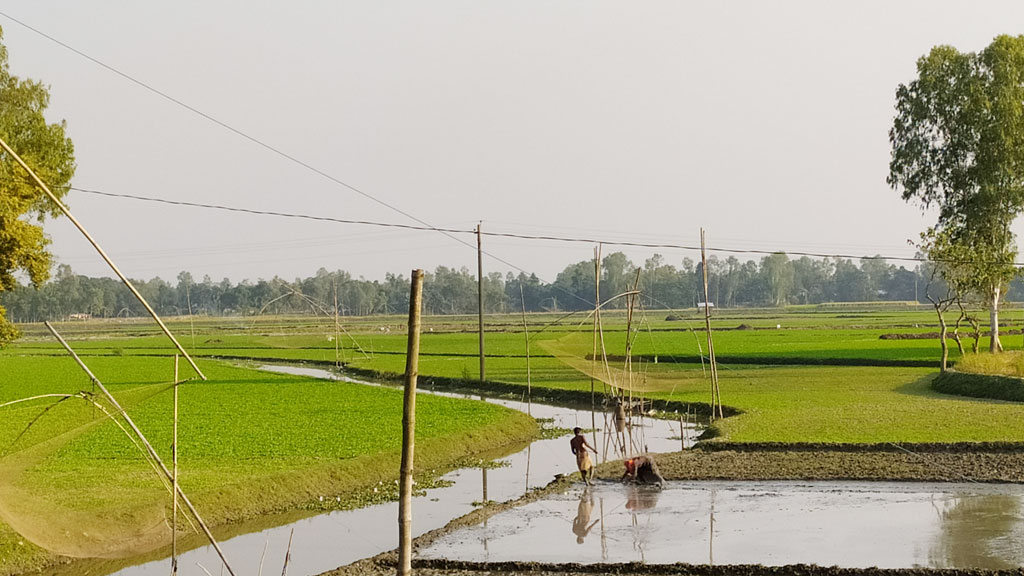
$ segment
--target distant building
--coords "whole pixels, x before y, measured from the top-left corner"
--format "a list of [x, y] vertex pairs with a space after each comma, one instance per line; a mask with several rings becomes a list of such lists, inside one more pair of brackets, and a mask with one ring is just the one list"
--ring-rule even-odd
[[69, 315], [69, 320], [87, 320], [91, 319], [91, 313], [75, 313]]
[[715, 305], [712, 303], [698, 302], [696, 306], [696, 307], [698, 311], [702, 311], [706, 308], [710, 309], [714, 309]]

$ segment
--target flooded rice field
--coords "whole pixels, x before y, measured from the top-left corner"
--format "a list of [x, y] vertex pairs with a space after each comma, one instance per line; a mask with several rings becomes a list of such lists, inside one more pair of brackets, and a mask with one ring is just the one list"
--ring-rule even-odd
[[604, 482], [588, 489], [581, 485], [569, 491], [498, 514], [482, 524], [450, 532], [419, 552], [419, 557], [482, 562], [517, 561], [548, 563], [622, 563], [758, 564], [776, 566], [801, 563], [856, 568], [966, 568], [1007, 569], [1024, 565], [1024, 507], [1024, 487], [1019, 485], [832, 482], [669, 482], [663, 490]]
[[[266, 568], [282, 566], [291, 533], [294, 528], [288, 573], [292, 576], [313, 575], [396, 548], [398, 539], [397, 503], [388, 503], [355, 510], [330, 512], [230, 539], [220, 543], [237, 573], [257, 574], [262, 558]], [[548, 485], [556, 476], [576, 473], [575, 461], [569, 449], [569, 435], [557, 438], [537, 440], [524, 450], [498, 459], [496, 467], [470, 468], [453, 471], [441, 478], [451, 482], [450, 486], [432, 489], [413, 500], [413, 534], [418, 535], [445, 525], [451, 520], [468, 513], [485, 501], [501, 502], [518, 498], [528, 491]], [[621, 457], [613, 432], [605, 435], [604, 430], [615, 430], [614, 422], [605, 422], [605, 414], [533, 403], [488, 399], [492, 402], [525, 412], [546, 421], [545, 425], [563, 429], [578, 426], [586, 429], [597, 428], [603, 430], [588, 435], [589, 441], [598, 448], [597, 463]], [[678, 422], [637, 418], [633, 424], [635, 451], [645, 448], [653, 452], [678, 451], [684, 443], [691, 446], [699, 430], [686, 426], [683, 440]], [[203, 574], [200, 564], [216, 575], [220, 562], [212, 547], [206, 546], [179, 555], [180, 574]], [[280, 366], [267, 366], [262, 369], [370, 385], [376, 384], [340, 376], [326, 370]], [[118, 570], [116, 576], [166, 575], [170, 560], [164, 559]], [[470, 397], [458, 394], [435, 393], [457, 397]]]
[[[1024, 565], [1024, 484], [996, 484], [811, 481], [709, 481], [669, 482], [663, 490], [598, 480], [590, 489], [577, 481], [571, 489], [494, 515], [484, 523], [443, 533], [418, 552], [419, 558], [482, 562], [517, 561], [546, 563], [759, 564], [770, 566], [809, 564], [855, 568], [1012, 568]], [[326, 513], [225, 540], [222, 544], [237, 573], [257, 574], [262, 562], [269, 570], [282, 565], [290, 536], [294, 530], [289, 575], [315, 575], [397, 547], [397, 503], [388, 503], [355, 510]], [[452, 485], [431, 489], [413, 501], [414, 535], [424, 534], [474, 510], [486, 501], [504, 502], [549, 484], [555, 476], [576, 473], [567, 436], [538, 440], [520, 452], [497, 459], [497, 465], [457, 470], [444, 476]], [[532, 403], [490, 400], [529, 413], [556, 428], [597, 428], [587, 437], [599, 450], [597, 462], [621, 459], [621, 441], [611, 415]], [[681, 429], [679, 423], [638, 418], [629, 451], [671, 452], [692, 444], [697, 428]], [[212, 548], [203, 547], [179, 556], [180, 574], [203, 574], [199, 564], [218, 574], [219, 562]], [[167, 573], [168, 559], [119, 570], [118, 576], [162, 575]], [[322, 370], [273, 367], [278, 370], [324, 378], [345, 379]]]

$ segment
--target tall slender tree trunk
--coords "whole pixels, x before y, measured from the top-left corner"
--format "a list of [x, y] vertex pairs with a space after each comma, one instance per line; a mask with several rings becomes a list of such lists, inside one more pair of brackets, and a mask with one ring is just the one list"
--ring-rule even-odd
[[928, 298], [932, 303], [938, 318], [940, 329], [939, 335], [941, 350], [941, 355], [940, 372], [946, 372], [948, 364], [948, 345], [947, 340], [948, 328], [943, 315], [945, 303], [941, 300], [935, 300], [928, 296]]
[[1001, 286], [996, 285], [992, 292], [992, 304], [990, 310], [990, 324], [991, 328], [990, 353], [1002, 352], [1003, 349], [999, 337], [999, 322], [998, 317], [999, 305], [999, 301], [1001, 293]]

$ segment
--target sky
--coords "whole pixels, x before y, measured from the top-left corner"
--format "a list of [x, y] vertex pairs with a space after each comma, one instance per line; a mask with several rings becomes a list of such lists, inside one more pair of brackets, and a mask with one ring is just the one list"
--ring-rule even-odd
[[[936, 219], [886, 185], [896, 87], [914, 79], [916, 60], [941, 43], [966, 51], [982, 50], [998, 34], [1024, 34], [1023, 2], [863, 1], [608, 2], [604, 1], [265, 1], [179, 0], [175, 2], [0, 0], [0, 19], [12, 73], [50, 85], [50, 121], [66, 120], [79, 165], [72, 185], [85, 190], [346, 220], [485, 231], [696, 247], [704, 227], [710, 253], [727, 258], [729, 249], [911, 257], [915, 249], [907, 244]], [[476, 268], [476, 240], [472, 234], [435, 232], [239, 213], [72, 192], [66, 197], [71, 210], [128, 277], [174, 279], [179, 271], [233, 281], [311, 276], [321, 267], [371, 279], [441, 266]], [[526, 270], [550, 282], [566, 265], [593, 257], [594, 244], [484, 237], [484, 273]], [[56, 259], [82, 275], [113, 276], [106, 265], [66, 218], [46, 222]], [[603, 251], [623, 250], [638, 265], [657, 251], [671, 264], [700, 257], [693, 249], [607, 247]], [[15, 22], [13, 18], [94, 59], [85, 57]], [[194, 109], [175, 103], [132, 81], [147, 85]]]

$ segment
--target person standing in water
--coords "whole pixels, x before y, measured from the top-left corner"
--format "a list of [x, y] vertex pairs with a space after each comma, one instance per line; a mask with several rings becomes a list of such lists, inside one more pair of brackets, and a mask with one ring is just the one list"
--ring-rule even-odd
[[570, 442], [572, 452], [576, 457], [577, 466], [585, 483], [589, 486], [593, 475], [593, 465], [588, 450], [597, 453], [595, 449], [589, 445], [580, 427], [573, 428], [574, 436]]

